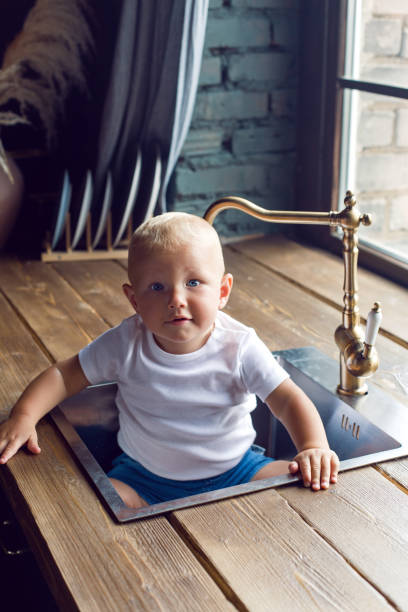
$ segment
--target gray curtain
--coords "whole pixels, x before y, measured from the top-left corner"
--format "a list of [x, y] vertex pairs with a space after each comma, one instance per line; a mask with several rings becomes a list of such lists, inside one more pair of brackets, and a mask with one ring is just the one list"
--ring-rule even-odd
[[[114, 214], [120, 215], [120, 209], [126, 196], [134, 169], [138, 146], [142, 152], [141, 188], [149, 152], [155, 145], [159, 145], [162, 161], [160, 193], [157, 203], [156, 212], [163, 212], [167, 209], [166, 200], [166, 190], [187, 133], [192, 115], [200, 70], [204, 41], [208, 7], [208, 0], [122, 0], [122, 4], [110, 83], [105, 101], [99, 138], [98, 154], [94, 174], [94, 189], [96, 207], [102, 197], [108, 171], [112, 173], [114, 197], [112, 206]], [[138, 218], [143, 218], [143, 209], [137, 212]], [[143, 208], [143, 202], [136, 205]]]

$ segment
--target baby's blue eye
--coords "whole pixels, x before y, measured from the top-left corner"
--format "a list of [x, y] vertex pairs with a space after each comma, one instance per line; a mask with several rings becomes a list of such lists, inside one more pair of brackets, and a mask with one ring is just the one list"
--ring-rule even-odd
[[188, 281], [187, 284], [188, 287], [196, 287], [200, 285], [200, 281], [196, 279], [192, 279]]
[[164, 287], [162, 283], [156, 282], [152, 284], [150, 288], [154, 291], [159, 291], [163, 290]]

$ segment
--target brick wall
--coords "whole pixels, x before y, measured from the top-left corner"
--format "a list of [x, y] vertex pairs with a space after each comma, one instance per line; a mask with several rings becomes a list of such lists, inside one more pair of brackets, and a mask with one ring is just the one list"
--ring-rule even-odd
[[[202, 215], [213, 200], [224, 195], [236, 195], [247, 198], [268, 209], [290, 209], [294, 208], [295, 138], [295, 119], [297, 88], [298, 16], [298, 0], [210, 0], [205, 48], [195, 110], [190, 130], [175, 173], [174, 194], [174, 209]], [[231, 236], [270, 230], [272, 227], [236, 211], [226, 211], [217, 218], [216, 227], [223, 236]]]
[[[361, 210], [373, 213], [374, 223], [369, 229], [361, 228], [360, 235], [408, 254], [408, 101], [400, 99], [365, 93], [358, 96], [357, 160], [356, 173], [356, 184]], [[405, 87], [408, 83], [408, 0], [364, 0], [363, 6], [361, 46], [360, 53], [361, 79]]]

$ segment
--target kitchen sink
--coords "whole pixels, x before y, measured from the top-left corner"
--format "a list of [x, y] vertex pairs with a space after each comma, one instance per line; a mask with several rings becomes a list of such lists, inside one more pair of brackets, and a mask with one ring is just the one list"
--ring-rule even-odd
[[[330, 446], [339, 455], [341, 471], [408, 455], [408, 408], [374, 385], [370, 385], [368, 395], [357, 398], [337, 395], [335, 391], [338, 375], [338, 364], [312, 347], [274, 352], [275, 356], [297, 384], [303, 389], [316, 405], [325, 427]], [[89, 387], [77, 395], [63, 402], [52, 411], [51, 416], [98, 494], [116, 520], [125, 522], [190, 506], [296, 482], [300, 478], [289, 474], [157, 504], [136, 510], [126, 507], [106, 476], [113, 458], [121, 452], [116, 441], [118, 419], [115, 404], [116, 384], [112, 382]], [[252, 414], [257, 435], [255, 443], [264, 448], [266, 455], [279, 459], [290, 459], [297, 453], [285, 428], [271, 414], [266, 405], [259, 400], [257, 407]]]

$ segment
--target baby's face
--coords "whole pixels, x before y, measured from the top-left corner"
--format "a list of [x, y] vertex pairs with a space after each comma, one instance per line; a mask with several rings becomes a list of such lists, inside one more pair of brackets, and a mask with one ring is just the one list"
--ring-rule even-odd
[[157, 249], [152, 253], [145, 255], [141, 254], [138, 260], [138, 270], [133, 270], [132, 285], [124, 285], [124, 292], [161, 348], [170, 353], [181, 354], [195, 351], [203, 346], [211, 334], [218, 309], [223, 308], [228, 299], [232, 285], [232, 275], [223, 273], [223, 263], [216, 248], [211, 248], [211, 244], [183, 244], [169, 251]]

